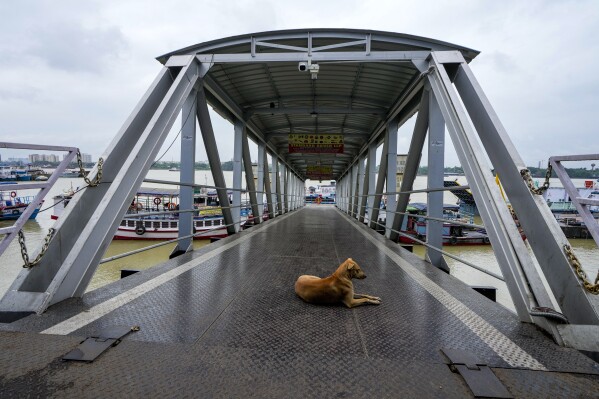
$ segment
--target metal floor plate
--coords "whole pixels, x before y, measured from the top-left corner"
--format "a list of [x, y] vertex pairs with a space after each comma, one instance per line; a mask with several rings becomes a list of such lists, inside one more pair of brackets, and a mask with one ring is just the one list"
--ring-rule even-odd
[[[6, 374], [0, 379], [2, 393], [14, 388], [36, 393], [24, 383], [36, 378], [46, 387], [55, 386], [60, 395], [75, 396], [84, 383], [107, 396], [126, 386], [132, 396], [172, 391], [167, 396], [195, 393], [216, 397], [318, 397], [395, 397], [399, 395], [431, 397], [467, 397], [471, 394], [459, 375], [451, 373], [439, 348], [467, 349], [491, 367], [514, 396], [531, 390], [525, 384], [539, 384], [544, 380], [568, 384], [556, 393], [598, 393], [599, 365], [575, 350], [559, 347], [533, 326], [521, 324], [510, 311], [488, 300], [454, 278], [438, 270], [329, 206], [313, 206], [284, 216], [132, 276], [75, 299], [53, 306], [45, 314], [30, 316], [15, 323], [0, 325], [0, 330], [21, 332], [2, 332], [2, 350], [13, 341], [25, 341], [65, 340], [65, 352], [40, 357], [37, 367]], [[353, 308], [307, 305], [294, 294], [293, 285], [299, 274], [329, 275], [348, 256], [359, 262], [368, 277], [355, 283], [356, 291], [382, 297], [382, 305]], [[111, 325], [140, 325], [141, 331], [131, 334], [86, 369], [79, 365], [63, 366], [54, 359], [67, 352], [82, 338]], [[100, 316], [62, 336], [32, 333], [43, 331], [80, 314], [93, 316], [110, 298], [139, 289], [181, 269], [181, 273]], [[531, 363], [519, 358], [522, 353], [553, 372], [517, 370], [505, 358], [524, 368]], [[505, 338], [506, 347], [490, 348], [486, 334], [490, 331]], [[0, 355], [0, 367], [10, 367], [11, 360]], [[101, 376], [102, 371], [114, 376], [113, 380]], [[449, 305], [438, 298], [450, 298]], [[475, 318], [474, 328], [466, 324]]]

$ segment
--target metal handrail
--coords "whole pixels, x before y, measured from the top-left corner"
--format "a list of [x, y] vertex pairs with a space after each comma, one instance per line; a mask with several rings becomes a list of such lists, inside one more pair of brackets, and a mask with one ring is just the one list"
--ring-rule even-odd
[[[506, 281], [503, 277], [492, 272], [484, 269], [458, 256], [454, 255], [434, 246], [420, 240], [402, 232], [391, 228], [388, 228], [391, 231], [397, 233], [402, 236], [410, 239], [424, 246], [456, 260], [473, 268], [479, 271], [489, 275], [501, 281]], [[383, 225], [377, 222], [373, 222], [377, 225], [387, 228]]]
[[100, 260], [99, 264], [108, 263], [108, 262], [116, 260], [139, 253], [173, 243], [194, 237], [200, 236], [211, 232], [216, 230], [220, 230], [227, 227], [235, 225], [241, 223], [231, 223], [233, 224], [223, 225], [202, 231], [194, 234], [188, 235], [174, 239], [165, 241], [152, 245], [127, 252]]
[[[372, 209], [381, 210], [385, 210], [386, 213], [395, 214], [399, 214], [421, 218], [444, 222], [450, 222], [450, 223], [466, 227], [470, 227], [482, 229], [485, 229], [485, 226], [481, 225], [456, 221], [449, 219], [445, 219], [427, 216], [428, 215], [413, 214], [404, 212], [394, 211], [389, 211], [388, 208], [372, 207]], [[356, 213], [352, 211], [347, 213], [353, 217], [360, 216]], [[365, 205], [360, 206], [355, 205], [360, 209], [365, 208], [369, 208]], [[338, 197], [341, 198], [351, 198], [349, 197]]]

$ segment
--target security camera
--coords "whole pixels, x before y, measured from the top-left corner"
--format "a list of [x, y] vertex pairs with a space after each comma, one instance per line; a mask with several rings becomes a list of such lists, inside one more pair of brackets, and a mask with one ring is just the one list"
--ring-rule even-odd
[[309, 66], [307, 62], [299, 62], [298, 66], [298, 70], [302, 72], [307, 71]]

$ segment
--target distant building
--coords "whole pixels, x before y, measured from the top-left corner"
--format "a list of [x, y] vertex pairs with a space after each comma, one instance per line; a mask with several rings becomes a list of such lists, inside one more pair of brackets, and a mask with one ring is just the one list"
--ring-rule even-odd
[[30, 163], [39, 162], [54, 162], [52, 163], [60, 162], [59, 156], [54, 154], [29, 154], [28, 158]]
[[[82, 153], [81, 156], [82, 162], [85, 163], [92, 163], [92, 157], [90, 154]], [[68, 154], [64, 154], [63, 156], [63, 160], [65, 159]], [[73, 160], [76, 161], [76, 158]]]
[[26, 158], [21, 158], [11, 157], [5, 160], [7, 161], [7, 162], [19, 164], [26, 164], [30, 161]]

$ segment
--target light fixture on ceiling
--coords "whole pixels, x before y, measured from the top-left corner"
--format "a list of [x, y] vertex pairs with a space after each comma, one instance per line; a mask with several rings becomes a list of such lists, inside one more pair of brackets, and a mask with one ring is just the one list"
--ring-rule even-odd
[[310, 114], [311, 117], [316, 118], [318, 115], [318, 113], [314, 111], [313, 110]]

